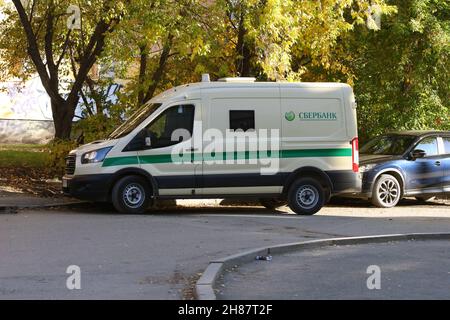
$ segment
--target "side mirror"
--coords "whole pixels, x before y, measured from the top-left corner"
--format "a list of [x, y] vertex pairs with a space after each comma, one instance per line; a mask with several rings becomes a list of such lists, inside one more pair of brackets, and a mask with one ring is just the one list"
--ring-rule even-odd
[[144, 143], [146, 147], [151, 147], [151, 137], [147, 136], [146, 138], [145, 136], [145, 141]]
[[414, 149], [416, 150], [413, 150], [410, 154], [412, 160], [415, 160], [419, 158], [423, 158], [426, 154], [427, 153], [423, 150], [419, 149]]

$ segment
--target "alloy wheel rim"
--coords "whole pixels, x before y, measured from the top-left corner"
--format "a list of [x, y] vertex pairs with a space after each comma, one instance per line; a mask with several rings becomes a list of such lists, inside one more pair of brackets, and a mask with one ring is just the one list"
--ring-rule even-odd
[[400, 192], [399, 187], [397, 183], [391, 179], [388, 179], [381, 182], [378, 192], [378, 196], [381, 202], [387, 205], [392, 205], [397, 202], [398, 199], [400, 195]]

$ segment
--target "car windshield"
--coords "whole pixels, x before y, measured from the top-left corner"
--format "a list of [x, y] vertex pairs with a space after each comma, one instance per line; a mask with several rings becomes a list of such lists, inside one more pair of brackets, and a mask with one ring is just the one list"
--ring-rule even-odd
[[157, 109], [162, 105], [159, 103], [155, 103], [151, 104], [145, 104], [134, 113], [130, 117], [130, 118], [123, 123], [112, 132], [108, 137], [110, 139], [117, 139], [122, 137], [126, 135], [132, 131], [143, 121], [147, 118]]
[[362, 146], [360, 150], [360, 154], [373, 155], [400, 155], [404, 154], [411, 145], [415, 139], [415, 136], [401, 135], [382, 135], [371, 140], [363, 146]]

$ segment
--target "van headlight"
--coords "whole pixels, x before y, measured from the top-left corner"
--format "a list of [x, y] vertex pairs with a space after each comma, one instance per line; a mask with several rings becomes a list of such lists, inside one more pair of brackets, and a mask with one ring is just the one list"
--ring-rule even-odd
[[368, 165], [363, 165], [359, 167], [359, 171], [362, 173], [367, 172], [373, 169], [377, 164], [366, 164]]
[[105, 158], [108, 153], [112, 148], [113, 147], [106, 147], [99, 149], [95, 150], [85, 153], [81, 156], [81, 162], [82, 164], [102, 162]]

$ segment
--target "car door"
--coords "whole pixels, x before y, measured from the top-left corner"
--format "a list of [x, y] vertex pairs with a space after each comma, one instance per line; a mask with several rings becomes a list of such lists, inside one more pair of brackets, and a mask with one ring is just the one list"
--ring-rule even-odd
[[140, 167], [152, 175], [156, 181], [158, 190], [160, 196], [169, 196], [188, 195], [192, 194], [195, 187], [195, 178], [197, 166], [201, 169], [201, 165], [195, 164], [193, 160], [192, 135], [194, 131], [194, 123], [198, 123], [195, 119], [201, 117], [200, 112], [200, 106], [194, 102], [184, 102], [170, 105], [166, 108], [152, 121], [143, 129], [143, 134], [147, 139], [150, 144], [145, 150], [138, 151], [138, 155]]
[[441, 160], [441, 164], [443, 171], [443, 177], [442, 181], [443, 191], [446, 193], [450, 193], [450, 135], [448, 136], [443, 136], [441, 137], [442, 141], [441, 146], [442, 153]]
[[425, 137], [419, 141], [411, 151], [416, 150], [421, 150], [425, 151], [425, 155], [423, 158], [411, 159], [405, 164], [404, 169], [406, 180], [406, 186], [408, 194], [434, 193], [438, 193], [442, 192], [442, 186], [443, 168], [441, 165], [441, 157], [439, 154], [438, 142], [437, 137], [433, 136]]

